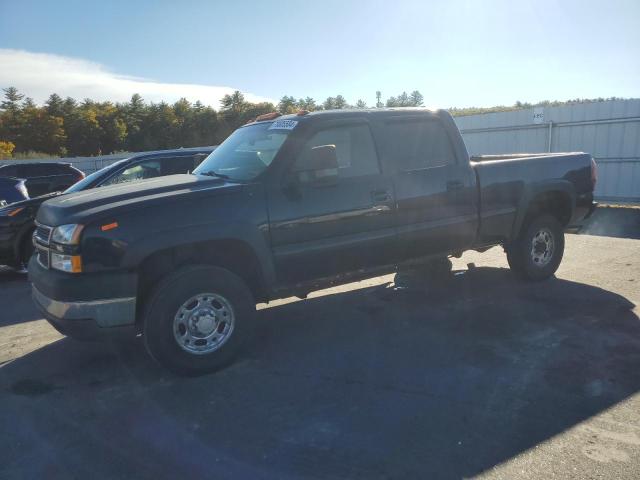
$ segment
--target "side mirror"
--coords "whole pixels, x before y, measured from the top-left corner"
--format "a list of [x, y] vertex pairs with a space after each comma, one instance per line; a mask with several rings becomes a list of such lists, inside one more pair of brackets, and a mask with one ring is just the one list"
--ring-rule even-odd
[[300, 182], [317, 186], [328, 186], [336, 184], [338, 180], [338, 163], [335, 145], [323, 145], [312, 148], [305, 160], [301, 165], [297, 165], [296, 172]]

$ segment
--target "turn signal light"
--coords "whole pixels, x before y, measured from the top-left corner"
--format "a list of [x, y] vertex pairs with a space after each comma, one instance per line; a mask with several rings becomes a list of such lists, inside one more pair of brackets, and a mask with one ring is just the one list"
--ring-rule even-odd
[[19, 207], [13, 210], [8, 213], [8, 216], [12, 217], [16, 215], [22, 211], [23, 211], [25, 207]]
[[101, 231], [108, 231], [116, 228], [119, 226], [117, 222], [111, 222], [113, 223], [106, 224], [101, 226]]

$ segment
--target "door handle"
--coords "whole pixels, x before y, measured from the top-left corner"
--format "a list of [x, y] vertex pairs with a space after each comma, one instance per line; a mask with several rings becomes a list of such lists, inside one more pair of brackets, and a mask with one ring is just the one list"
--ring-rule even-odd
[[463, 188], [463, 182], [459, 181], [448, 181], [446, 184], [447, 191], [451, 191], [458, 190]]
[[383, 202], [391, 200], [391, 194], [386, 190], [376, 190], [371, 192], [371, 196], [374, 201]]

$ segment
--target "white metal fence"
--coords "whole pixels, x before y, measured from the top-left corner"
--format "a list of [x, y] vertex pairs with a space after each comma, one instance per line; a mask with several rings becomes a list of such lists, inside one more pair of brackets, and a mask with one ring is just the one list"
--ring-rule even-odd
[[640, 99], [586, 103], [554, 107], [537, 108], [506, 112], [459, 117], [455, 119], [471, 155], [511, 153], [524, 153], [584, 151], [593, 155], [598, 164], [599, 179], [596, 190], [596, 198], [600, 200], [631, 202], [640, 202]]

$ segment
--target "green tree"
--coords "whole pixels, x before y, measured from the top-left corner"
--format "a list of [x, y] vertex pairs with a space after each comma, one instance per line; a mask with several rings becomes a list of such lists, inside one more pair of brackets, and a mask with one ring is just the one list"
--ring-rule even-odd
[[126, 149], [133, 152], [143, 150], [144, 138], [142, 133], [143, 125], [146, 121], [146, 117], [148, 113], [148, 109], [144, 101], [138, 93], [132, 95], [130, 101], [120, 106], [127, 131], [126, 145]]
[[367, 107], [367, 106], [366, 102], [360, 99], [356, 102], [355, 108], [360, 109], [366, 109]]
[[295, 113], [298, 109], [297, 103], [294, 97], [284, 95], [280, 100], [277, 107], [277, 111], [282, 114], [286, 114]]
[[3, 89], [4, 95], [4, 99], [0, 104], [0, 138], [4, 141], [10, 142], [15, 145], [17, 151], [20, 151], [21, 141], [20, 136], [21, 132], [21, 128], [19, 112], [21, 107], [20, 103], [24, 97], [14, 86]]
[[64, 102], [60, 96], [53, 92], [49, 97], [45, 103], [45, 106], [48, 114], [57, 117], [64, 118], [64, 112], [63, 108]]
[[25, 104], [19, 113], [21, 133], [20, 136], [20, 152], [33, 151], [46, 153], [52, 155], [61, 155], [65, 153], [66, 136], [63, 126], [63, 119], [48, 114], [46, 109], [38, 107], [31, 102], [25, 102]]
[[331, 110], [336, 109], [336, 106], [335, 97], [328, 97], [323, 103], [323, 109], [326, 110]]
[[307, 96], [306, 98], [300, 98], [297, 103], [298, 108], [302, 110], [310, 111], [314, 111], [318, 109], [319, 108], [317, 105], [315, 100], [311, 97]]
[[0, 109], [16, 114], [20, 107], [20, 103], [24, 97], [24, 95], [19, 93], [15, 87], [9, 87], [3, 89], [4, 95], [4, 100], [0, 104]]
[[109, 102], [105, 102], [95, 106], [96, 112], [96, 118], [100, 127], [100, 144], [99, 149], [104, 154], [109, 154], [117, 151], [121, 151], [125, 149], [126, 137], [127, 132], [126, 125], [121, 109]]
[[349, 106], [345, 99], [342, 95], [337, 95], [335, 98], [335, 108], [338, 109], [344, 109], [349, 107]]
[[245, 107], [246, 103], [244, 95], [240, 91], [236, 90], [231, 95], [227, 94], [222, 98], [221, 103], [222, 108], [220, 109], [225, 113], [232, 113], [237, 115], [240, 114]]
[[423, 106], [424, 102], [424, 98], [422, 94], [417, 90], [414, 90], [409, 96], [409, 101], [411, 106], [418, 107]]

